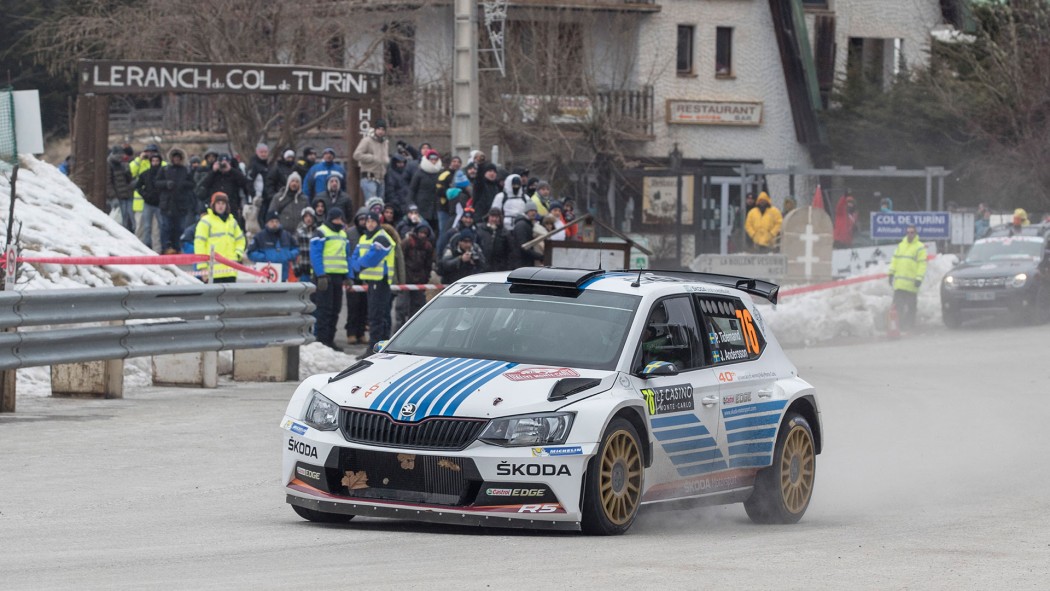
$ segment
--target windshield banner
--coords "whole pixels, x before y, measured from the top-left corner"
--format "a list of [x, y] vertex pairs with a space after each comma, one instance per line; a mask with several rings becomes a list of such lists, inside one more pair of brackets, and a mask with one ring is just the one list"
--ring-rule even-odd
[[923, 240], [945, 240], [951, 238], [950, 225], [950, 214], [946, 212], [871, 212], [871, 235], [873, 239], [903, 238], [909, 225], [916, 226], [919, 238]]

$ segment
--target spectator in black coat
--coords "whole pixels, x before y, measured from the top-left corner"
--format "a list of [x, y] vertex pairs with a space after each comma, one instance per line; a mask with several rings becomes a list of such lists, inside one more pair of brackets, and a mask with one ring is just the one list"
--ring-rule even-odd
[[525, 248], [524, 244], [532, 240], [534, 236], [533, 228], [537, 212], [536, 204], [530, 202], [525, 209], [525, 214], [516, 218], [509, 239], [508, 263], [510, 269], [529, 266], [535, 266], [536, 262], [542, 261], [543, 256], [537, 249]]
[[446, 249], [439, 264], [439, 270], [443, 283], [450, 284], [464, 277], [483, 271], [485, 267], [485, 258], [480, 248], [475, 242], [475, 233], [471, 230], [466, 230], [457, 234], [457, 239], [455, 243]]
[[185, 164], [185, 154], [180, 148], [172, 148], [169, 152], [167, 166], [162, 167], [158, 173], [156, 182], [159, 188], [159, 199], [161, 236], [161, 252], [174, 255], [180, 251], [180, 241], [182, 230], [194, 221], [196, 209], [196, 197], [192, 171]]
[[407, 167], [407, 159], [399, 154], [393, 154], [384, 179], [384, 202], [396, 204], [401, 211], [405, 211], [410, 202], [409, 197], [409, 186], [414, 172]]
[[243, 230], [245, 226], [242, 209], [243, 209], [242, 191], [246, 197], [254, 197], [252, 185], [228, 154], [222, 154], [213, 166], [212, 170], [204, 179], [202, 185], [204, 192], [208, 197], [218, 192], [224, 193], [229, 197], [230, 209]]
[[342, 189], [342, 184], [340, 179], [336, 177], [330, 177], [327, 181], [326, 190], [320, 193], [313, 198], [312, 202], [315, 203], [319, 200], [323, 200], [326, 204], [327, 209], [331, 209], [336, 206], [346, 212], [353, 211], [352, 202], [350, 197], [345, 190]]
[[[416, 226], [402, 241], [406, 273], [406, 282], [410, 284], [429, 284], [431, 271], [434, 263], [434, 254], [435, 250], [431, 228], [423, 222]], [[401, 326], [419, 310], [426, 302], [426, 295], [424, 291], [408, 291], [399, 293], [396, 309], [397, 326]]]
[[433, 150], [428, 150], [419, 168], [413, 176], [409, 188], [410, 203], [417, 205], [422, 216], [432, 228], [438, 228], [437, 214], [439, 205], [437, 191], [437, 179], [443, 167], [438, 153]]
[[503, 191], [503, 187], [499, 180], [497, 167], [493, 164], [488, 162], [483, 164], [475, 181], [473, 195], [473, 206], [476, 211], [482, 211], [487, 212], [492, 208], [496, 195]]
[[162, 159], [159, 154], [152, 154], [149, 158], [150, 168], [140, 174], [136, 180], [135, 189], [143, 197], [143, 210], [137, 230], [138, 237], [148, 248], [154, 248], [152, 239], [154, 222], [160, 225], [160, 216], [159, 199], [160, 189], [156, 183], [158, 175], [161, 169]]
[[500, 271], [508, 269], [508, 263], [509, 237], [503, 225], [503, 214], [499, 208], [493, 208], [488, 212], [485, 223], [476, 226], [478, 242], [486, 258], [488, 271]]
[[[265, 184], [265, 195], [268, 200], [272, 200], [272, 197], [282, 190], [287, 186], [287, 180], [289, 175], [296, 170], [295, 154], [294, 150], [289, 149], [284, 151], [282, 158], [276, 161], [270, 168], [267, 174]], [[304, 176], [300, 175], [300, 184]]]

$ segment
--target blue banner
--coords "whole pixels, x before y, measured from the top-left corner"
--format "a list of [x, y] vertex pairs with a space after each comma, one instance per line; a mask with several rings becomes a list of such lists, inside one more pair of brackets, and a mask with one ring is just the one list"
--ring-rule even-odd
[[871, 212], [871, 235], [873, 239], [898, 239], [903, 238], [909, 225], [915, 225], [920, 240], [946, 240], [950, 238], [950, 214], [946, 212]]

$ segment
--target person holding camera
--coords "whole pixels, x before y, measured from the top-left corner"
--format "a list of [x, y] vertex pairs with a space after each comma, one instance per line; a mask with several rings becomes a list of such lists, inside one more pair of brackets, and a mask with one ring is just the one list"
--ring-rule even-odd
[[230, 155], [225, 153], [220, 155], [213, 165], [212, 170], [205, 178], [202, 184], [205, 194], [210, 195], [221, 193], [226, 194], [229, 200], [230, 212], [234, 217], [242, 230], [246, 227], [242, 210], [242, 191], [245, 196], [254, 198], [254, 190], [252, 184], [237, 165], [233, 163]]
[[446, 248], [438, 266], [443, 283], [450, 284], [464, 277], [481, 272], [485, 269], [485, 257], [480, 247], [476, 242], [476, 232], [472, 229], [462, 231], [457, 234], [455, 243]]

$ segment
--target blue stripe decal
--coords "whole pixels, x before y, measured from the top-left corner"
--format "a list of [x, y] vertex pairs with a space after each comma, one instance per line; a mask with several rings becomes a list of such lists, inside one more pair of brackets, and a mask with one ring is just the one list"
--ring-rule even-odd
[[681, 428], [665, 431], [653, 431], [658, 441], [664, 441], [689, 437], [696, 437], [709, 435], [708, 429], [702, 426]]
[[727, 408], [723, 409], [723, 417], [726, 418], [747, 414], [754, 414], [782, 409], [787, 404], [787, 400], [779, 400], [753, 404], [731, 408]]
[[772, 462], [772, 456], [745, 456], [743, 457], [734, 457], [729, 459], [729, 466], [734, 468], [745, 467], [762, 467], [770, 465]]
[[515, 367], [517, 363], [511, 363], [501, 362], [495, 366], [487, 373], [477, 377], [460, 392], [440, 413], [444, 416], [454, 416], [460, 405], [472, 394], [483, 385], [503, 373], [508, 369]]
[[749, 417], [730, 421], [726, 421], [725, 426], [728, 431], [749, 427], [773, 424], [779, 423], [780, 415], [768, 415], [764, 416]]
[[452, 362], [452, 359], [439, 358], [435, 358], [409, 371], [391, 384], [382, 392], [375, 399], [370, 406], [370, 410], [378, 410], [386, 401], [390, 397], [399, 392], [401, 388], [406, 387], [409, 383], [413, 383], [420, 377], [425, 375], [435, 367]]
[[606, 274], [598, 276], [588, 280], [584, 283], [579, 286], [579, 289], [585, 289], [594, 283], [602, 279], [616, 277], [625, 277], [633, 275], [629, 273], [606, 273]]
[[766, 428], [760, 429], [742, 431], [727, 434], [727, 439], [728, 443], [735, 443], [741, 441], [747, 441], [771, 438], [775, 436], [776, 432], [776, 428]]
[[470, 360], [455, 358], [449, 358], [425, 371], [415, 375], [413, 379], [403, 384], [397, 392], [388, 397], [377, 409], [390, 413], [400, 409], [410, 396], [421, 389], [426, 390], [436, 379], [469, 363]]
[[489, 365], [485, 360], [463, 360], [448, 366], [440, 373], [431, 377], [427, 382], [400, 397], [389, 410], [391, 414], [396, 411], [400, 411], [400, 407], [407, 403], [416, 403], [417, 409], [428, 406], [441, 395], [461, 379], [465, 379]]
[[684, 415], [661, 417], [655, 417], [651, 419], [651, 425], [653, 429], [657, 429], [694, 423], [699, 423], [700, 421], [695, 415], [689, 414], [684, 414]]
[[723, 458], [722, 457], [721, 451], [717, 449], [712, 449], [710, 450], [674, 456], [670, 456], [672, 463], [676, 465], [693, 463]]
[[416, 412], [419, 418], [432, 415], [442, 415], [445, 407], [449, 401], [454, 399], [468, 384], [485, 376], [485, 381], [491, 379], [490, 375], [492, 371], [504, 367], [502, 362], [486, 361], [471, 366], [469, 370], [460, 372], [436, 388], [419, 404]]
[[676, 469], [681, 476], [689, 476], [727, 469], [727, 464], [723, 461], [719, 461], [712, 463], [685, 467]]
[[714, 446], [716, 442], [711, 438], [703, 438], [701, 439], [693, 439], [674, 443], [660, 444], [665, 452], [669, 454], [686, 451], [702, 449]]
[[764, 442], [760, 443], [751, 443], [729, 446], [728, 451], [730, 455], [747, 454], [770, 452], [772, 452], [773, 446], [773, 442]]

